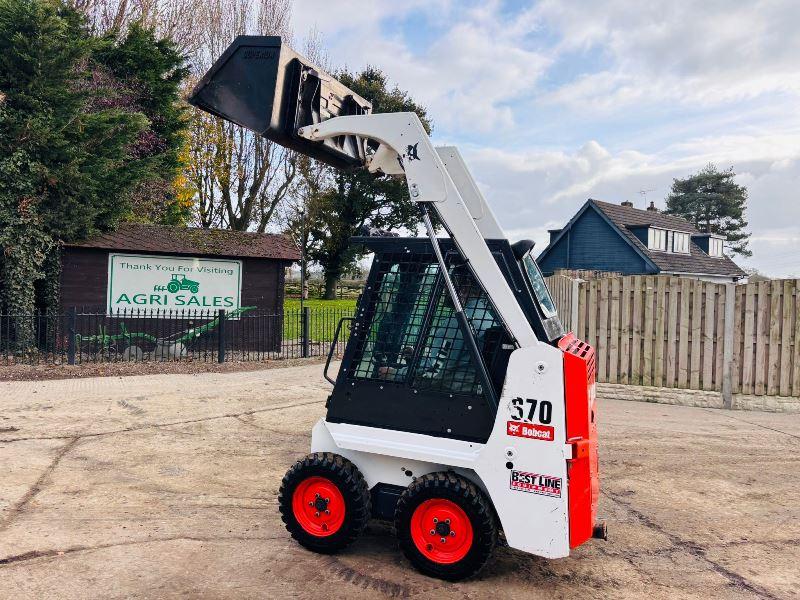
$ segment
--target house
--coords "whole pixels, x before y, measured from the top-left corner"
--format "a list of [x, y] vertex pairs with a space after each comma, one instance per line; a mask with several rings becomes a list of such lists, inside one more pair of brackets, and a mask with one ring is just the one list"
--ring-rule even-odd
[[631, 202], [615, 204], [589, 199], [563, 229], [550, 230], [550, 242], [537, 259], [543, 272], [548, 275], [559, 269], [617, 272], [623, 274], [666, 274], [719, 282], [737, 281], [746, 277], [746, 273], [723, 253], [724, 238], [714, 234], [702, 233], [685, 219], [658, 211], [652, 202], [646, 210], [634, 208]]

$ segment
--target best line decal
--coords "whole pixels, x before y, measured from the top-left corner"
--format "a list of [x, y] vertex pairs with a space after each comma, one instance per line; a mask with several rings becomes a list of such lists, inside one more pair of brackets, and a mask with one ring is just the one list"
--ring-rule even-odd
[[510, 488], [511, 490], [524, 492], [553, 497], [561, 497], [562, 479], [558, 477], [512, 470], [510, 477]]

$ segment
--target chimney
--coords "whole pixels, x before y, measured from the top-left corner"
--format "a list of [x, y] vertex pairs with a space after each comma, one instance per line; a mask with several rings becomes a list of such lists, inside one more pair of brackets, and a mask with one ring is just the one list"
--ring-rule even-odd
[[623, 201], [622, 203], [621, 201], [621, 206], [627, 207], [631, 207], [632, 208], [634, 206], [632, 202], [630, 201]]
[[652, 212], [658, 212], [658, 209], [655, 207], [654, 202], [655, 201], [651, 201], [649, 206], [648, 206], [646, 210]]

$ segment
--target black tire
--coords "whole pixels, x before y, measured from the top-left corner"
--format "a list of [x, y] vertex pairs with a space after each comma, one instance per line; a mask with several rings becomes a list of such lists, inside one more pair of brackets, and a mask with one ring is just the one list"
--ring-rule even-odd
[[[320, 553], [330, 554], [339, 551], [354, 541], [363, 531], [370, 517], [370, 493], [364, 478], [356, 466], [348, 460], [338, 455], [326, 452], [310, 454], [293, 465], [283, 478], [279, 493], [279, 507], [282, 519], [288, 531], [295, 540], [307, 549]], [[292, 505], [297, 487], [312, 478], [323, 478], [333, 483], [341, 495], [344, 505], [344, 519], [334, 533], [322, 533], [316, 536], [299, 523], [305, 517], [296, 515]]]
[[[412, 564], [422, 573], [434, 577], [451, 581], [461, 580], [476, 574], [487, 562], [497, 542], [497, 527], [490, 501], [486, 497], [472, 482], [451, 472], [439, 472], [419, 477], [404, 491], [397, 504], [395, 514], [395, 526], [401, 550]], [[416, 510], [427, 500], [445, 500], [454, 503], [466, 514], [472, 529], [472, 542], [465, 556], [455, 562], [444, 564], [425, 556], [415, 542], [412, 533], [412, 518]]]
[[168, 291], [172, 293], [176, 293], [180, 289], [180, 285], [174, 282], [170, 282], [167, 286]]

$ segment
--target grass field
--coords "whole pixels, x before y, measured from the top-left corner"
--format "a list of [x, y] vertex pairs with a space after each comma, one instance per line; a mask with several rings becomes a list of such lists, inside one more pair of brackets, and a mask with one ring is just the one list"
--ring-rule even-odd
[[[304, 301], [304, 305], [309, 307], [311, 310], [322, 309], [328, 309], [347, 310], [354, 311], [356, 304], [356, 298], [351, 298], [347, 299], [328, 300], [318, 299], [311, 299]], [[287, 298], [284, 302], [284, 306], [285, 310], [291, 310], [300, 309], [300, 300], [297, 298]]]
[[[351, 316], [355, 313], [356, 299], [331, 300], [309, 299], [303, 303], [310, 309], [310, 337], [312, 341], [331, 342], [333, 338], [337, 324], [342, 317]], [[283, 336], [285, 340], [292, 340], [301, 338], [302, 322], [299, 299], [286, 299], [284, 303], [284, 313]], [[346, 331], [340, 337], [343, 342], [346, 338]]]

